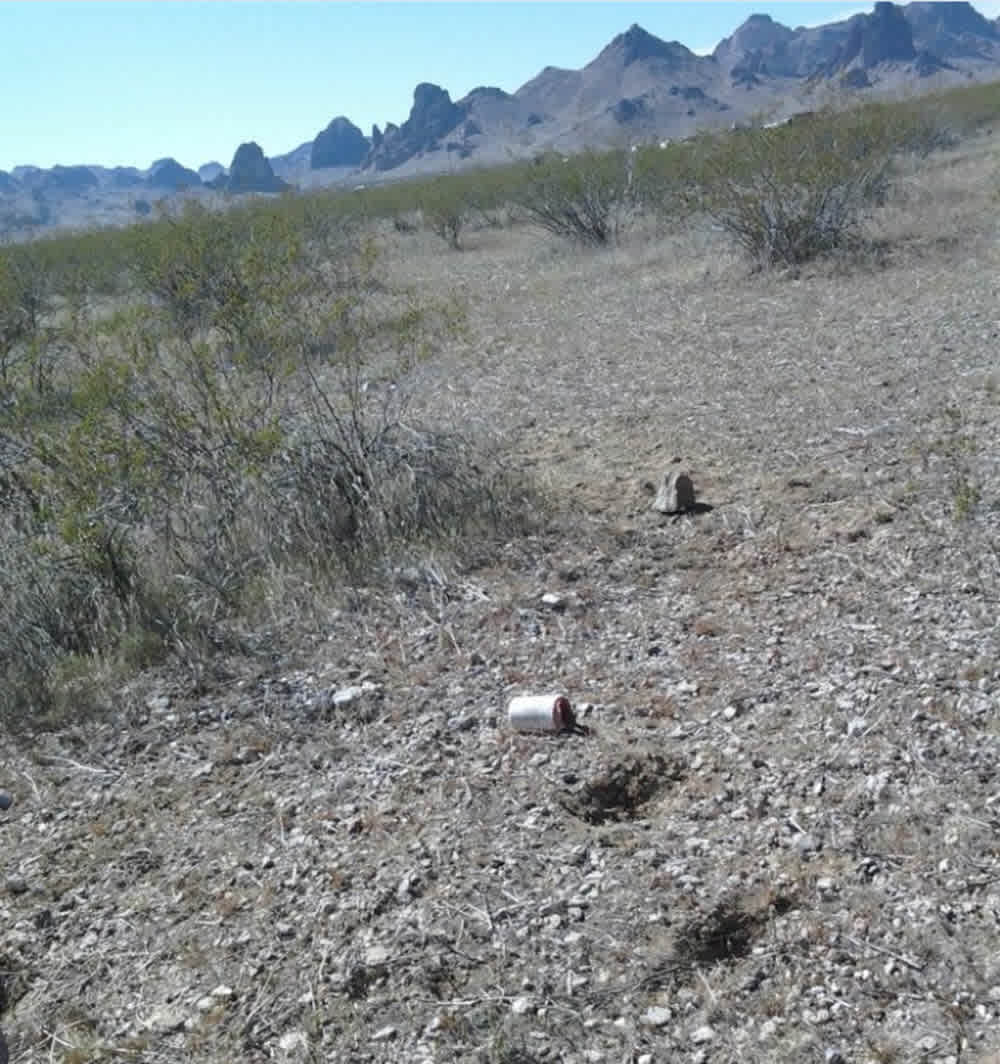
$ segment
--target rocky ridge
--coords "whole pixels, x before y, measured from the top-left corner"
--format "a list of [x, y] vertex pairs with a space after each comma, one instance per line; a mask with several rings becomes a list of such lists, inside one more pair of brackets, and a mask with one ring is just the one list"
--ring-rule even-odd
[[[442, 86], [418, 84], [408, 120], [374, 127], [368, 137], [342, 115], [294, 150], [267, 160], [278, 180], [301, 186], [445, 172], [466, 165], [485, 165], [550, 149], [570, 152], [588, 144], [684, 137], [706, 128], [722, 128], [761, 112], [786, 115], [816, 109], [816, 92], [889, 93], [914, 83], [930, 87], [992, 79], [1000, 75], [1000, 33], [997, 22], [984, 17], [969, 3], [876, 3], [872, 12], [816, 27], [788, 28], [766, 15], [753, 15], [706, 56], [695, 55], [681, 43], [664, 41], [635, 24], [614, 39], [580, 71], [548, 67], [514, 92], [479, 87], [455, 102]], [[211, 166], [204, 176], [172, 160], [160, 160], [147, 171], [119, 167], [117, 175], [98, 166], [56, 168], [45, 177], [36, 167], [18, 166], [0, 185], [0, 227], [26, 233], [99, 214], [105, 222], [133, 220], [133, 197], [143, 181], [159, 194], [208, 195], [221, 173]], [[262, 170], [250, 183], [262, 189], [274, 187]]]

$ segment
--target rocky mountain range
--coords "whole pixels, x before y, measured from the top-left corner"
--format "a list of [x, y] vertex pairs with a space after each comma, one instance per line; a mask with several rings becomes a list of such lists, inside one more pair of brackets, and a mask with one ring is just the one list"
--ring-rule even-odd
[[878, 3], [871, 12], [817, 27], [791, 29], [765, 14], [752, 15], [708, 55], [698, 55], [681, 43], [664, 41], [636, 25], [617, 36], [582, 70], [547, 67], [512, 94], [495, 87], [479, 87], [454, 102], [445, 88], [428, 83], [417, 84], [408, 118], [365, 133], [345, 116], [336, 116], [316, 137], [287, 153], [267, 158], [257, 143], [240, 144], [228, 169], [214, 161], [192, 171], [171, 158], [158, 159], [147, 169], [74, 165], [0, 171], [0, 232], [28, 235], [55, 226], [125, 223], [150, 212], [152, 203], [165, 198], [281, 192], [284, 188], [366, 183], [493, 164], [550, 150], [569, 152], [588, 146], [609, 146], [688, 136], [704, 128], [725, 128], [761, 113], [777, 120], [847, 94], [920, 92], [959, 83], [1000, 79], [1000, 20], [989, 20], [965, 2]]

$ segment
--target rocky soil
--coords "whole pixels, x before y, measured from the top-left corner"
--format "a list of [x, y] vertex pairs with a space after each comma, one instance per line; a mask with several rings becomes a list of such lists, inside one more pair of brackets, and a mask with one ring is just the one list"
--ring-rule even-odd
[[[565, 251], [527, 234], [483, 232], [464, 254], [400, 236], [394, 269], [470, 302], [470, 335], [425, 375], [425, 407], [490, 425], [549, 492], [553, 509], [538, 532], [462, 568], [430, 555], [400, 569], [393, 587], [355, 593], [325, 611], [292, 658], [232, 666], [198, 695], [182, 674], [145, 675], [120, 694], [116, 716], [30, 737], [4, 737], [0, 784], [13, 801], [0, 815], [0, 1014], [13, 1061], [301, 1061], [652, 1064], [656, 1062], [988, 1063], [1000, 1052], [1000, 629], [1000, 406], [997, 226], [982, 189], [997, 160], [988, 146], [915, 175], [878, 223], [895, 250], [878, 264], [819, 266], [798, 276], [752, 277], [710, 231], [669, 235], [602, 256]], [[589, 736], [514, 733], [504, 713], [511, 695], [559, 690], [571, 697]], [[650, 506], [664, 472], [690, 472], [703, 512], [667, 517]]]

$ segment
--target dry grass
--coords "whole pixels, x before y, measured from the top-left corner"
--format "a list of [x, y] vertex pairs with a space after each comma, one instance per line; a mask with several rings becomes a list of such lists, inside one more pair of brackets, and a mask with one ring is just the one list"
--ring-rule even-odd
[[[120, 693], [121, 717], [12, 746], [0, 779], [19, 799], [1, 826], [10, 873], [30, 889], [0, 894], [0, 976], [10, 986], [7, 1028], [18, 1064], [47, 1060], [550, 1061], [659, 1060], [821, 1061], [829, 1048], [848, 1061], [995, 1060], [998, 1045], [995, 811], [1000, 584], [996, 279], [1000, 262], [995, 206], [1000, 157], [986, 137], [910, 171], [872, 233], [886, 248], [867, 261], [827, 259], [793, 273], [753, 274], [717, 231], [696, 222], [672, 232], [638, 231], [618, 250], [581, 252], [522, 229], [469, 231], [458, 254], [430, 234], [383, 232], [389, 282], [436, 298], [453, 291], [468, 309], [467, 330], [409, 380], [419, 417], [492, 437], [511, 465], [538, 478], [562, 514], [478, 565], [423, 555], [398, 587], [332, 602], [289, 580], [271, 604], [277, 627], [301, 626], [300, 649], [252, 672], [237, 663], [226, 681], [197, 696], [170, 672], [145, 675]], [[592, 743], [553, 743], [507, 732], [498, 714], [507, 693], [566, 685], [576, 702], [594, 702]], [[713, 511], [674, 523], [651, 514], [644, 485], [679, 460]], [[627, 818], [587, 818], [572, 811], [628, 776], [640, 762], [651, 778]], [[652, 1029], [642, 1018], [652, 1006], [673, 1010], [670, 1024]], [[333, 690], [373, 685], [344, 706]], [[691, 1038], [708, 1024], [715, 1033], [707, 1049]], [[562, 595], [558, 610], [540, 604], [544, 590]]]

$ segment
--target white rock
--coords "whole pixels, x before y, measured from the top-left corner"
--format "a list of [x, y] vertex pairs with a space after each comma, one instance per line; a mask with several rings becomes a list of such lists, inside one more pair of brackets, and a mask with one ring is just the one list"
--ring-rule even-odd
[[534, 1009], [534, 1001], [529, 995], [521, 995], [514, 999], [511, 1005], [511, 1012], [517, 1015], [525, 1015]]
[[390, 951], [385, 947], [381, 945], [372, 945], [365, 950], [364, 959], [366, 965], [372, 967], [381, 965], [387, 962], [391, 955]]
[[371, 1037], [371, 1041], [387, 1041], [395, 1038], [398, 1032], [395, 1026], [387, 1025], [374, 1033]]
[[154, 1011], [145, 1021], [145, 1026], [154, 1031], [161, 1033], [170, 1033], [184, 1028], [187, 1021], [187, 1016], [185, 1012], [175, 1006], [165, 1005]]
[[662, 1006], [651, 1006], [642, 1016], [641, 1021], [644, 1025], [652, 1027], [663, 1027], [670, 1023], [672, 1016], [672, 1012], [669, 1008]]
[[710, 1025], [705, 1025], [692, 1032], [691, 1037], [691, 1041], [695, 1044], [705, 1044], [712, 1041], [715, 1037], [715, 1033], [713, 1029]]
[[294, 1030], [284, 1033], [278, 1040], [278, 1046], [281, 1051], [287, 1054], [291, 1054], [308, 1049], [308, 1036], [302, 1031]]
[[357, 685], [351, 685], [335, 691], [332, 697], [332, 702], [333, 706], [338, 707], [346, 706], [363, 697], [366, 693], [365, 688]]
[[760, 1026], [758, 1034], [758, 1040], [762, 1042], [773, 1038], [777, 1031], [778, 1025], [776, 1021], [772, 1018], [764, 1021]]

